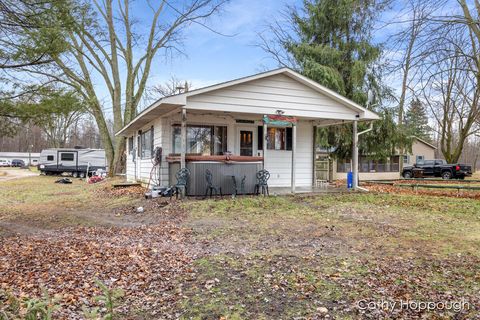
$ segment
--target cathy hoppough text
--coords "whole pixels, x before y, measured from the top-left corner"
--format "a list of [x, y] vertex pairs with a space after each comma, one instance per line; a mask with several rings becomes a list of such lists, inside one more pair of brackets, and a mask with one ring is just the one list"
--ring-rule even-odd
[[470, 310], [470, 303], [463, 299], [459, 301], [450, 301], [440, 302], [426, 301], [404, 300], [381, 300], [375, 301], [363, 299], [364, 300], [359, 300], [356, 304], [358, 309], [363, 310], [373, 310], [377, 309], [386, 310], [393, 312], [399, 310], [409, 310], [421, 312], [424, 311], [451, 311], [455, 312], [466, 311]]

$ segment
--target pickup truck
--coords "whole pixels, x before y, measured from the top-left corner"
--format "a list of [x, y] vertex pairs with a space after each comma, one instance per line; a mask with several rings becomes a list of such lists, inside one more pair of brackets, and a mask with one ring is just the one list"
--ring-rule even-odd
[[467, 176], [472, 176], [472, 168], [470, 165], [458, 164], [447, 164], [445, 160], [439, 159], [434, 160], [425, 160], [421, 163], [417, 163], [413, 166], [408, 166], [403, 168], [402, 175], [405, 178], [410, 178], [414, 177], [414, 171], [417, 169], [423, 170], [423, 177], [440, 177], [444, 179], [463, 179]]

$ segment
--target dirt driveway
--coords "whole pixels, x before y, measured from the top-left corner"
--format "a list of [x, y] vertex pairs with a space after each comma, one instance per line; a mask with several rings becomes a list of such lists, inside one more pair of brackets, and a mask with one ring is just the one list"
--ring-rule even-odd
[[39, 174], [28, 170], [23, 169], [11, 168], [1, 168], [0, 171], [0, 182], [2, 182], [21, 178], [35, 176]]

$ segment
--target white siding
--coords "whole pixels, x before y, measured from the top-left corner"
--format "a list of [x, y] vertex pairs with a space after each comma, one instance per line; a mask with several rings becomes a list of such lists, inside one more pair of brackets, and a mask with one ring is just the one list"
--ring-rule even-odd
[[287, 114], [293, 114], [301, 116], [305, 116], [314, 114], [315, 117], [336, 119], [340, 118], [345, 119], [353, 118], [357, 112], [314, 90], [283, 74], [278, 74], [267, 78], [259, 79], [225, 88], [193, 96], [187, 98], [187, 108], [192, 109], [212, 109], [213, 105], [215, 110], [233, 112], [274, 114], [276, 110], [281, 109]]
[[[296, 165], [296, 186], [312, 186], [313, 166], [313, 126], [310, 122], [304, 121], [299, 121], [297, 130]], [[291, 167], [292, 151], [267, 150], [265, 167], [270, 173], [269, 185], [276, 187], [286, 187], [291, 186]]]
[[[169, 128], [164, 124], [167, 119], [159, 118], [143, 127], [141, 130], [144, 131], [149, 130], [153, 124], [154, 132], [154, 147], [163, 147], [161, 174], [162, 185], [168, 185], [168, 165], [165, 159], [169, 152], [169, 140], [166, 138], [170, 132], [164, 132]], [[126, 170], [127, 180], [145, 182], [143, 183], [148, 183], [150, 179], [150, 174], [153, 166], [151, 158], [143, 159], [135, 155], [136, 163], [132, 161], [133, 157], [129, 152], [127, 158], [127, 166]], [[138, 151], [138, 131], [134, 136], [134, 148]], [[128, 148], [128, 139], [126, 142]]]

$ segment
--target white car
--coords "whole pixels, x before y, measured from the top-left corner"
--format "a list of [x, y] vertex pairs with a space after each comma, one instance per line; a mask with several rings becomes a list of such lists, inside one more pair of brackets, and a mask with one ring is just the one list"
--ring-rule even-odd
[[11, 165], [10, 161], [6, 159], [0, 159], [0, 167], [10, 167]]

